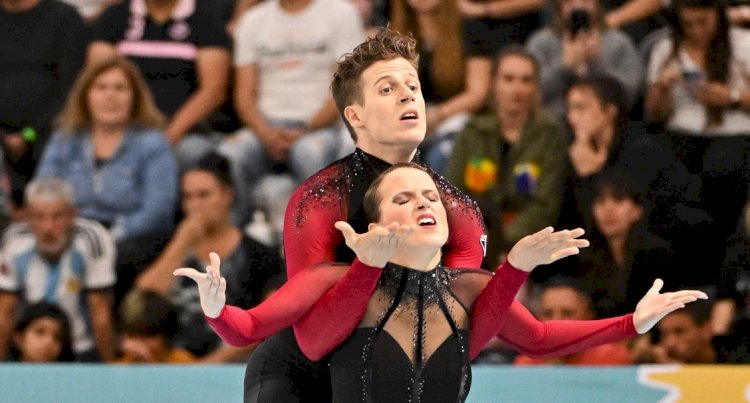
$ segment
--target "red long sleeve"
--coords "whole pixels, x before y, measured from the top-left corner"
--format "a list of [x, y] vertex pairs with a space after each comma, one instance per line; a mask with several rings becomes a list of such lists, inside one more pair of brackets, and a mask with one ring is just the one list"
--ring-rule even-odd
[[244, 346], [264, 339], [291, 325], [304, 315], [312, 305], [324, 295], [350, 267], [342, 265], [320, 265], [303, 272], [288, 281], [267, 299], [255, 308], [245, 310], [238, 307], [226, 305], [217, 318], [206, 318], [212, 329], [226, 342], [235, 346]]
[[519, 270], [507, 262], [500, 266], [474, 302], [471, 313], [470, 332], [470, 356], [472, 360], [480, 352], [482, 347], [493, 337], [497, 334], [504, 322], [519, 290], [528, 277], [529, 273]]
[[[581, 321], [552, 321], [542, 322], [538, 320], [520, 303], [515, 301], [512, 305], [505, 322], [497, 335], [512, 346], [518, 351], [526, 355], [539, 358], [577, 353], [594, 346], [614, 342], [637, 335], [633, 322], [632, 314], [599, 320]], [[472, 359], [483, 345], [472, 347]]]
[[358, 325], [365, 312], [382, 272], [381, 268], [375, 268], [365, 265], [356, 258], [350, 269], [334, 287], [319, 301], [310, 310], [303, 318], [294, 325], [295, 334], [301, 350], [309, 359], [316, 361], [321, 359], [349, 337]]

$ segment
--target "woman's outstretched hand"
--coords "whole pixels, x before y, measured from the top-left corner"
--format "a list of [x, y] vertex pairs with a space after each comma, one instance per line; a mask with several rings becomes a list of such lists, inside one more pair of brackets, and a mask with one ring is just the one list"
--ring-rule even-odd
[[195, 281], [199, 289], [201, 307], [205, 315], [210, 318], [214, 318], [218, 317], [226, 302], [226, 280], [220, 274], [220, 259], [218, 253], [212, 252], [209, 255], [210, 261], [210, 265], [206, 267], [206, 272], [202, 273], [192, 268], [179, 268], [172, 273], [176, 276], [185, 276]]
[[337, 221], [334, 226], [343, 234], [346, 244], [357, 256], [360, 262], [372, 267], [384, 267], [404, 241], [415, 230], [412, 227], [394, 222], [384, 227], [374, 224], [370, 224], [369, 230], [365, 233], [361, 234], [357, 234], [351, 226], [346, 221]]
[[539, 265], [549, 264], [565, 257], [578, 254], [580, 249], [589, 246], [588, 240], [584, 239], [577, 239], [585, 233], [584, 229], [578, 228], [571, 230], [563, 230], [555, 232], [552, 227], [547, 227], [531, 235], [526, 236], [517, 242], [510, 251], [508, 255], [508, 262], [513, 266], [525, 272], [530, 272]]
[[634, 327], [639, 334], [643, 334], [647, 332], [663, 318], [670, 313], [678, 309], [685, 307], [685, 304], [701, 299], [708, 299], [708, 296], [703, 292], [695, 290], [684, 290], [673, 292], [663, 293], [659, 293], [664, 283], [662, 279], [656, 279], [650, 289], [639, 302], [636, 307], [633, 317]]

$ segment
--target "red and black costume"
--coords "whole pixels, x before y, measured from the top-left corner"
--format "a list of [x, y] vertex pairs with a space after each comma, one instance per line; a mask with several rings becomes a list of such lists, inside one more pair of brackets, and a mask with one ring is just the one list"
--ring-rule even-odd
[[[251, 356], [245, 380], [245, 401], [303, 401], [308, 395], [313, 402], [325, 400], [331, 394], [327, 363], [317, 364], [305, 359], [301, 351], [313, 359], [321, 359], [350, 336], [358, 326], [381, 276], [383, 270], [369, 267], [355, 260], [351, 267], [336, 265], [320, 265], [324, 262], [351, 262], [354, 256], [333, 224], [341, 220], [348, 221], [358, 233], [366, 232], [368, 224], [361, 206], [365, 190], [390, 164], [358, 149], [351, 154], [317, 173], [298, 188], [290, 200], [285, 221], [284, 238], [289, 282], [259, 306], [247, 311], [227, 305], [217, 319], [209, 319], [209, 323], [225, 341], [235, 345], [244, 345], [260, 340], [294, 323], [300, 351], [291, 331], [287, 329], [263, 343]], [[469, 358], [474, 358], [486, 342], [497, 335], [525, 354], [535, 356], [567, 354], [636, 334], [631, 315], [598, 321], [556, 322], [539, 322], [521, 304], [506, 296], [525, 279], [525, 275], [506, 263], [497, 273], [521, 281], [514, 285], [506, 285], [496, 278], [497, 287], [490, 287], [477, 298], [471, 310]], [[451, 234], [442, 255], [445, 267], [480, 267], [483, 255], [484, 230], [480, 213], [474, 202], [437, 174], [433, 174], [447, 212]], [[503, 303], [507, 299], [510, 309]]]

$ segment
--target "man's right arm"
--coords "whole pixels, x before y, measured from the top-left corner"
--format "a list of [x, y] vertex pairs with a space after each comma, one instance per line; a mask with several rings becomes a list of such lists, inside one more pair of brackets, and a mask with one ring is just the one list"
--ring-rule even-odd
[[15, 294], [11, 292], [1, 291], [0, 294], [0, 361], [6, 360], [8, 351], [10, 335], [15, 322], [15, 308], [17, 304], [17, 298]]

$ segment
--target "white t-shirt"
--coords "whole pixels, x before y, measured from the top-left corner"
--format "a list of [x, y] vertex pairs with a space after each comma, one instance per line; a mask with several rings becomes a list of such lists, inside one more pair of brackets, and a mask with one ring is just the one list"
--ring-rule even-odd
[[105, 289], [113, 286], [116, 278], [115, 269], [115, 245], [113, 239], [104, 227], [93, 221], [78, 217], [73, 228], [73, 242], [57, 263], [51, 263], [37, 253], [35, 237], [26, 223], [13, 224], [5, 230], [1, 253], [2, 263], [2, 270], [0, 270], [0, 290], [20, 293], [20, 298], [26, 303], [34, 303], [42, 301], [57, 304], [66, 314], [70, 320], [74, 353], [81, 353], [96, 348], [89, 319], [88, 301], [84, 299], [85, 291]]
[[[671, 91], [671, 97], [674, 111], [667, 122], [668, 129], [691, 133], [696, 135], [725, 136], [750, 133], [750, 113], [743, 110], [724, 110], [722, 125], [707, 127], [707, 117], [704, 104], [691, 95], [684, 82], [674, 86]], [[734, 91], [745, 92], [750, 88], [748, 81], [750, 77], [750, 31], [743, 29], [731, 28], [730, 35], [732, 58], [730, 65], [728, 84], [729, 88]], [[656, 42], [652, 50], [648, 70], [648, 81], [651, 85], [657, 80], [664, 69], [675, 65], [681, 70], [695, 71], [700, 70], [683, 48], [679, 49], [677, 60], [666, 60], [671, 56], [672, 42], [671, 36]]]
[[235, 35], [235, 48], [234, 65], [240, 67], [255, 64], [259, 67], [258, 88], [259, 109], [266, 119], [277, 120], [309, 121], [322, 107], [329, 94], [329, 89], [336, 62], [342, 55], [349, 52], [365, 38], [359, 14], [350, 2], [343, 0], [314, 0], [302, 11], [292, 14], [281, 9], [278, 0], [268, 0], [248, 10], [240, 20]]
[[86, 18], [94, 16], [98, 12], [104, 7], [111, 2], [108, 0], [61, 0], [64, 2], [76, 8], [79, 13], [82, 17]]

